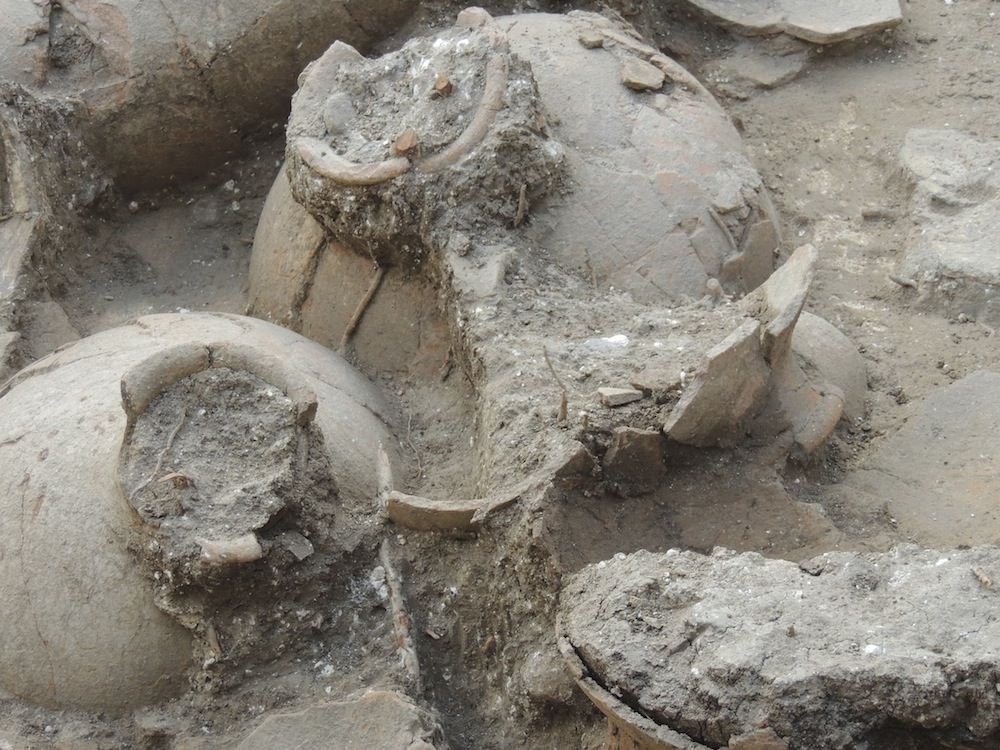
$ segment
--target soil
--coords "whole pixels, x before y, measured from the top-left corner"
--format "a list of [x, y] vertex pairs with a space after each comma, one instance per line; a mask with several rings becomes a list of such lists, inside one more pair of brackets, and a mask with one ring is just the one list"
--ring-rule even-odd
[[117, 326], [132, 318], [156, 312], [211, 311], [242, 313], [246, 306], [246, 278], [254, 230], [266, 193], [280, 166], [282, 142], [277, 140], [259, 144], [251, 157], [205, 175], [201, 180], [177, 188], [124, 198], [114, 211], [94, 218], [86, 250], [65, 259], [61, 268], [67, 281], [56, 298], [81, 337]]
[[[735, 122], [781, 216], [781, 260], [805, 242], [819, 249], [819, 262], [807, 308], [833, 323], [858, 345], [868, 366], [869, 392], [866, 416], [841, 426], [816, 461], [789, 465], [776, 480], [754, 451], [677, 451], [664, 485], [641, 501], [613, 496], [572, 478], [545, 489], [543, 506], [504, 509], [481, 534], [432, 535], [393, 530], [392, 553], [401, 567], [424, 679], [418, 698], [436, 710], [451, 748], [600, 748], [605, 734], [602, 718], [560, 673], [523, 667], [557, 661], [552, 625], [560, 577], [621, 552], [683, 548], [706, 552], [719, 545], [797, 561], [830, 550], [878, 551], [915, 538], [900, 533], [888, 513], [833, 490], [917, 413], [920, 403], [938, 389], [978, 370], [1000, 370], [1000, 350], [991, 327], [917, 308], [914, 291], [890, 279], [912, 226], [908, 214], [909, 189], [899, 175], [898, 153], [908, 128], [957, 128], [983, 139], [1000, 140], [1000, 43], [995, 32], [1000, 6], [995, 0], [905, 0], [903, 25], [874, 38], [815, 49], [796, 42], [783, 51], [801, 59], [790, 79], [764, 88], [719, 78], [719, 63], [734, 54], [746, 55], [748, 42], [713, 25], [680, 2], [614, 0], [607, 4], [706, 83]], [[62, 255], [50, 291], [57, 308], [40, 307], [25, 350], [30, 361], [71, 340], [152, 312], [199, 310], [244, 313], [250, 252], [256, 220], [283, 158], [284, 137], [255, 142], [247, 156], [188, 184], [153, 193], [122, 196], [111, 209], [95, 210], [78, 250]], [[172, 703], [118, 718], [36, 708], [0, 693], [0, 748], [230, 748], [270, 710], [351, 695], [361, 687], [396, 688], [405, 683], [396, 667], [395, 641], [374, 549], [370, 544], [343, 558], [324, 592], [325, 607], [280, 633], [256, 659], [248, 657], [241, 680], [210, 680], [211, 664], [194, 679], [193, 692]], [[447, 387], [405, 371], [381, 371], [355, 353], [355, 362], [393, 400], [411, 457], [410, 489], [472, 493], [477, 481], [462, 469], [469, 451], [454, 452], [454, 442], [473, 443], [472, 379], [458, 362]], [[425, 3], [417, 19], [379, 49], [394, 49], [419, 30], [451, 22], [455, 3]], [[593, 8], [592, 3], [526, 1], [513, 10]], [[1000, 515], [985, 516], [979, 537], [1000, 541]], [[536, 397], [526, 406], [545, 420], [558, 401]], [[753, 40], [770, 55], [782, 42]], [[620, 333], [593, 324], [595, 339]], [[487, 7], [496, 14], [513, 9], [505, 2]], [[933, 515], [935, 498], [927, 495], [926, 516]], [[544, 310], [525, 315], [545, 323]], [[571, 351], [565, 365], [579, 370]]]

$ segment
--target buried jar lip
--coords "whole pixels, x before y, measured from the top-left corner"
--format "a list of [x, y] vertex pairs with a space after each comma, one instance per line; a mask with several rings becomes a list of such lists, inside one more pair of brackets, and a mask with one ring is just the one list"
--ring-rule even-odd
[[157, 352], [133, 367], [121, 377], [122, 406], [128, 418], [127, 438], [136, 420], [162, 392], [181, 379], [212, 368], [226, 368], [245, 371], [280, 389], [295, 404], [298, 424], [303, 427], [314, 420], [318, 404], [316, 394], [303, 377], [276, 357], [255, 346], [223, 342], [211, 343], [186, 342]]
[[634, 708], [612, 693], [598, 681], [564, 631], [561, 615], [557, 615], [555, 627], [556, 643], [567, 669], [582, 692], [607, 719], [610, 728], [628, 736], [638, 750], [677, 750], [682, 747], [688, 750], [708, 750], [708, 748], [685, 734], [658, 723], [646, 715], [638, 705]]
[[[191, 480], [182, 473], [170, 473], [161, 477], [163, 456], [170, 448], [183, 422], [184, 414], [170, 433], [165, 446], [148, 478], [126, 491], [125, 474], [129, 463], [134, 434], [139, 421], [156, 399], [185, 378], [215, 369], [246, 373], [279, 390], [291, 401], [296, 429], [300, 432], [314, 421], [318, 405], [316, 393], [301, 375], [289, 367], [276, 356], [252, 345], [218, 342], [212, 343], [186, 342], [157, 352], [135, 365], [121, 377], [122, 406], [127, 416], [116, 480], [122, 495], [144, 525], [148, 522], [134, 502], [140, 493], [153, 482], [172, 479], [175, 487], [187, 488]], [[235, 536], [200, 535], [192, 539], [200, 550], [199, 560], [210, 567], [237, 565], [254, 562], [264, 557], [264, 551], [255, 529]], [[304, 453], [299, 446], [297, 463], [301, 464]]]

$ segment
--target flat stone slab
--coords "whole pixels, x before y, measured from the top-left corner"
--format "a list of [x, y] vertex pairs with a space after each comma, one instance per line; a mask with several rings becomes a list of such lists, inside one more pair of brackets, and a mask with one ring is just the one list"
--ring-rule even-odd
[[560, 633], [571, 671], [584, 669], [578, 679], [594, 681], [650, 721], [711, 747], [725, 747], [731, 740], [767, 727], [792, 747], [816, 750], [929, 746], [995, 748], [1000, 734], [1000, 700], [996, 694], [1000, 661], [1000, 620], [996, 615], [997, 592], [991, 581], [1000, 581], [1000, 548], [987, 547], [941, 552], [906, 546], [881, 554], [828, 553], [800, 564], [719, 549], [710, 556], [672, 550], [662, 555], [641, 551], [586, 567], [567, 581], [562, 593]]
[[950, 315], [965, 314], [990, 325], [1000, 324], [1000, 258], [996, 238], [1000, 232], [1000, 141], [982, 142], [956, 130], [915, 129], [908, 132], [900, 156], [901, 166], [915, 186], [911, 210], [916, 225], [897, 271], [898, 276], [916, 282], [923, 303]]
[[842, 0], [838, 2], [818, 2], [814, 0], [688, 0], [689, 4], [748, 35], [762, 35], [782, 33], [819, 44], [835, 43], [886, 30], [901, 23], [902, 17], [899, 0]]
[[665, 74], [661, 70], [646, 62], [635, 58], [629, 58], [622, 65], [621, 75], [623, 84], [629, 88], [637, 91], [658, 90], [662, 87], [665, 81]]
[[1000, 509], [996, 504], [1000, 493], [1000, 387], [1000, 374], [980, 370], [930, 395], [900, 430], [890, 437], [864, 465], [846, 478], [843, 485], [831, 490], [846, 501], [876, 507], [883, 504], [899, 530], [909, 538], [927, 546], [993, 543]]
[[327, 750], [334, 747], [340, 750], [434, 750], [434, 723], [429, 715], [400, 694], [383, 691], [372, 691], [359, 699], [313, 706], [301, 711], [274, 714], [265, 718], [262, 724], [237, 746], [237, 750], [271, 750], [275, 748], [294, 748], [298, 750]]

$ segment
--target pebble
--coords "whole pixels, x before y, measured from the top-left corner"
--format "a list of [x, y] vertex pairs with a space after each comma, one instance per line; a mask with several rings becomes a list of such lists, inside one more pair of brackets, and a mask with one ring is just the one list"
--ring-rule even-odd
[[622, 83], [629, 88], [636, 91], [660, 90], [665, 82], [665, 75], [663, 71], [651, 64], [630, 56], [623, 64], [621, 70]]

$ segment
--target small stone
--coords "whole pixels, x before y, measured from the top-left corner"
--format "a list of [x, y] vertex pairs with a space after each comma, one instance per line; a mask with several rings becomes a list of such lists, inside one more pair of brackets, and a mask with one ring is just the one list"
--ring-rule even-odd
[[719, 280], [713, 277], [709, 277], [705, 285], [706, 295], [716, 300], [721, 299], [724, 295], [724, 290]]
[[665, 73], [651, 64], [634, 57], [630, 57], [623, 63], [621, 71], [622, 84], [635, 91], [660, 90], [665, 82]]
[[616, 407], [637, 401], [643, 398], [643, 393], [637, 389], [629, 388], [603, 387], [598, 389], [598, 393], [602, 404], [608, 407]]
[[467, 28], [480, 28], [492, 22], [493, 18], [490, 13], [483, 8], [476, 6], [472, 6], [459, 12], [456, 21], [456, 26]]
[[579, 41], [586, 49], [593, 49], [602, 48], [604, 44], [604, 36], [596, 31], [586, 31], [580, 34]]
[[415, 130], [411, 128], [407, 128], [396, 139], [393, 147], [394, 153], [398, 156], [406, 156], [415, 152], [419, 146], [418, 136]]
[[432, 96], [435, 98], [445, 98], [451, 95], [454, 89], [454, 86], [450, 79], [444, 74], [437, 74], [434, 85]]

